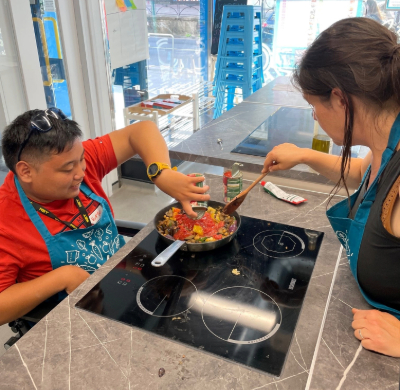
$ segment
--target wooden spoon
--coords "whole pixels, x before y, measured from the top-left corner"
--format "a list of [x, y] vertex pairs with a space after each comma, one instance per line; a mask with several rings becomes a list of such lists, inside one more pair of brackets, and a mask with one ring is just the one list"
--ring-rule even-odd
[[268, 173], [268, 172], [260, 175], [247, 189], [243, 191], [239, 194], [227, 204], [225, 206], [223, 210], [223, 213], [230, 215], [231, 214], [242, 204], [250, 190], [265, 177]]

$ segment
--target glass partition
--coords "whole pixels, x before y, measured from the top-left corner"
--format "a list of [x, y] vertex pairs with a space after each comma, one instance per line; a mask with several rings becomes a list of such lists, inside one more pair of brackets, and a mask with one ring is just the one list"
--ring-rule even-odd
[[264, 77], [266, 83], [281, 75], [290, 75], [296, 63], [307, 48], [321, 32], [337, 21], [349, 17], [367, 17], [377, 21], [397, 34], [400, 42], [400, 9], [387, 9], [387, 1], [365, 0], [269, 0], [263, 3], [263, 19], [262, 30], [263, 41]]
[[65, 70], [63, 56], [62, 43], [60, 37], [55, 1], [48, 1], [44, 2], [38, 1], [34, 1], [31, 5], [32, 22], [33, 22], [37, 48], [42, 75], [44, 92], [45, 92], [47, 107], [56, 107], [61, 109], [68, 117], [72, 117], [68, 87], [68, 83]]
[[148, 76], [149, 90], [155, 94], [164, 93], [172, 88], [177, 92], [182, 88], [199, 83], [206, 76], [202, 65], [202, 56], [206, 56], [205, 49], [202, 45], [200, 33], [201, 7], [201, 1], [149, 0], [146, 4], [148, 19], [148, 25], [150, 56], [148, 63]]
[[[136, 3], [137, 9], [133, 10], [127, 6], [126, 11], [121, 7], [118, 11], [122, 17], [130, 12], [145, 10], [146, 26], [140, 31], [140, 35], [132, 36], [132, 40], [138, 40], [146, 41], [148, 45], [148, 57], [144, 56], [141, 61], [115, 66], [113, 62], [113, 43], [110, 28], [110, 22], [114, 16], [113, 9], [118, 2], [105, 0], [105, 11], [108, 37], [110, 41], [111, 63], [111, 80], [115, 113], [115, 120], [116, 128], [121, 128], [127, 123], [124, 113], [124, 108], [137, 104], [144, 100], [163, 94], [190, 94], [199, 90], [208, 80], [208, 57], [207, 53], [208, 39], [207, 20], [208, 0], [186, 0], [182, 1], [170, 0], [141, 0]], [[121, 36], [121, 48], [123, 40]]]
[[[121, 67], [114, 67], [111, 60], [111, 69], [116, 125], [118, 129], [126, 124], [123, 112], [124, 108], [161, 94], [170, 93], [179, 94], [195, 89], [208, 81], [208, 74], [214, 74], [214, 69], [208, 70], [209, 59], [211, 59], [210, 44], [211, 39], [205, 26], [212, 25], [211, 15], [208, 11], [208, 1], [146, 0], [141, 0], [147, 24], [141, 33], [144, 40], [148, 37], [148, 57], [139, 62], [129, 63]], [[321, 32], [335, 22], [343, 18], [364, 16], [375, 20], [395, 32], [400, 39], [400, 11], [387, 8], [387, 1], [365, 0], [247, 0], [247, 5], [260, 5], [262, 10], [261, 36], [263, 57], [264, 86], [280, 76], [290, 76], [295, 66], [307, 48]], [[207, 107], [212, 107], [213, 96], [210, 89], [204, 89], [204, 95], [209, 99]], [[234, 101], [236, 105], [243, 100], [239, 95]], [[213, 0], [215, 8], [218, 0]], [[215, 57], [212, 65], [215, 66]]]

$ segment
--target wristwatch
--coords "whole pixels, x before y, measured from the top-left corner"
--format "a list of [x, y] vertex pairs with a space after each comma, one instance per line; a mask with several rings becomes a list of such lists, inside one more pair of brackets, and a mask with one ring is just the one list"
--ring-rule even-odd
[[158, 162], [154, 162], [149, 165], [147, 169], [147, 174], [150, 180], [152, 180], [158, 176], [164, 169], [171, 169], [176, 171], [177, 169], [177, 167], [175, 167], [171, 168], [168, 164]]

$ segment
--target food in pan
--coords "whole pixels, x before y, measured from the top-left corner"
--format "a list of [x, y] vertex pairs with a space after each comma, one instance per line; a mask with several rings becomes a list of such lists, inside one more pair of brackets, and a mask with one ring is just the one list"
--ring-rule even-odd
[[220, 240], [234, 233], [237, 229], [237, 222], [235, 217], [222, 213], [222, 207], [213, 208], [209, 207], [202, 218], [198, 220], [193, 220], [186, 215], [183, 210], [174, 207], [166, 212], [163, 220], [158, 222], [157, 229], [160, 233], [168, 238], [176, 240], [184, 240], [190, 243], [199, 243], [210, 242]]

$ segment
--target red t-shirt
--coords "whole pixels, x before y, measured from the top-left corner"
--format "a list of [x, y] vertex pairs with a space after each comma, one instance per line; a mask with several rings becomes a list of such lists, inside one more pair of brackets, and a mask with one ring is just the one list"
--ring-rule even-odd
[[[22, 205], [14, 180], [14, 174], [9, 172], [5, 179], [4, 183], [0, 188], [0, 292], [17, 282], [25, 282], [38, 277], [52, 270], [50, 258], [45, 242], [25, 211]], [[83, 142], [85, 152], [86, 168], [84, 181], [93, 192], [106, 200], [112, 209], [111, 205], [101, 185], [101, 181], [106, 174], [117, 167], [117, 161], [109, 135], [95, 138]], [[59, 218], [77, 224], [80, 228], [84, 228], [81, 217], [73, 199], [45, 203], [45, 207]], [[69, 229], [65, 225], [39, 213], [46, 226], [53, 235]], [[79, 197], [92, 218], [97, 209], [98, 203], [87, 197], [81, 191]]]

